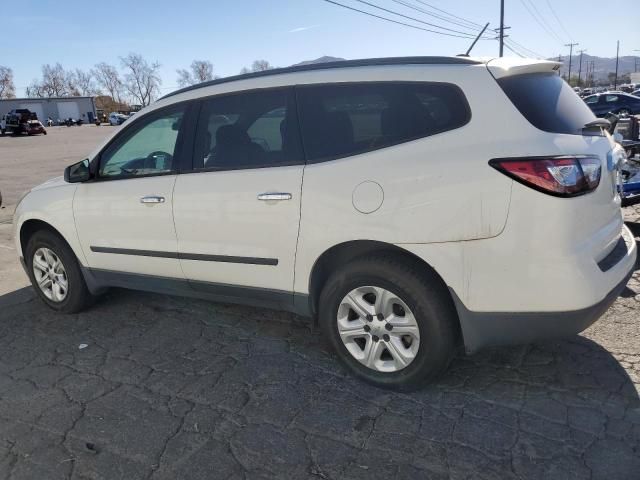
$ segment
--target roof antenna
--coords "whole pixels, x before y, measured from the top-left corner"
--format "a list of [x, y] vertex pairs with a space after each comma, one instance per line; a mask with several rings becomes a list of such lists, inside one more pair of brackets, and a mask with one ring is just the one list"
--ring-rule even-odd
[[488, 27], [489, 26], [489, 22], [487, 22], [485, 26], [474, 40], [465, 54], [461, 54], [457, 56], [469, 57], [468, 56], [472, 49]]

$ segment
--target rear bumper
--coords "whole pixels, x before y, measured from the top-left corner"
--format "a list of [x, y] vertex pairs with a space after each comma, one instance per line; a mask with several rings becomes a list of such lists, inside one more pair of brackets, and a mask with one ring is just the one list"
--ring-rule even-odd
[[[620, 264], [628, 265], [622, 273], [622, 278], [606, 295], [602, 300], [588, 307], [570, 311], [546, 312], [476, 312], [468, 310], [453, 290], [451, 292], [459, 317], [466, 353], [474, 353], [483, 348], [493, 346], [525, 344], [537, 341], [573, 336], [583, 331], [599, 319], [614, 302], [626, 285], [635, 268], [636, 252], [635, 245], [627, 245], [629, 252], [620, 259]], [[636, 243], [631, 235], [628, 241]]]

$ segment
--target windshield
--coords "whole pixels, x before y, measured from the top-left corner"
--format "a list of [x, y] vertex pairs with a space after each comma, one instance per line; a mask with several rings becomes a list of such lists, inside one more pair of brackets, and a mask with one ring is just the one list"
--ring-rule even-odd
[[536, 73], [519, 75], [502, 78], [496, 81], [523, 116], [536, 127], [547, 132], [569, 134], [584, 134], [582, 130], [584, 125], [597, 119], [585, 103], [564, 80], [554, 73]]

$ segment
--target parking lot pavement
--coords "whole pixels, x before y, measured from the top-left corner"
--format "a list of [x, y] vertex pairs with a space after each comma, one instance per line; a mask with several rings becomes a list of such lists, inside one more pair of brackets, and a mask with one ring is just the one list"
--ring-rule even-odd
[[[638, 479], [640, 466], [640, 265], [625, 291], [603, 318], [581, 336], [529, 346], [493, 349], [471, 357], [458, 357], [445, 377], [435, 385], [407, 395], [376, 389], [351, 378], [339, 365], [306, 320], [285, 313], [113, 289], [86, 313], [69, 316], [53, 314], [34, 296], [16, 262], [8, 223], [0, 225], [0, 478], [208, 479], [223, 478], [368, 479], [381, 478], [584, 479]], [[626, 209], [627, 220], [640, 222], [640, 207]], [[640, 223], [629, 224], [640, 238]]]

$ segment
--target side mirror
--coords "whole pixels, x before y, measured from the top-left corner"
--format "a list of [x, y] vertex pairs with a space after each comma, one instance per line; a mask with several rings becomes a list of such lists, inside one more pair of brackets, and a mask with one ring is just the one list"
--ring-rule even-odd
[[86, 159], [70, 166], [66, 167], [64, 171], [64, 180], [69, 183], [78, 183], [86, 181], [90, 179], [89, 162], [90, 160]]

